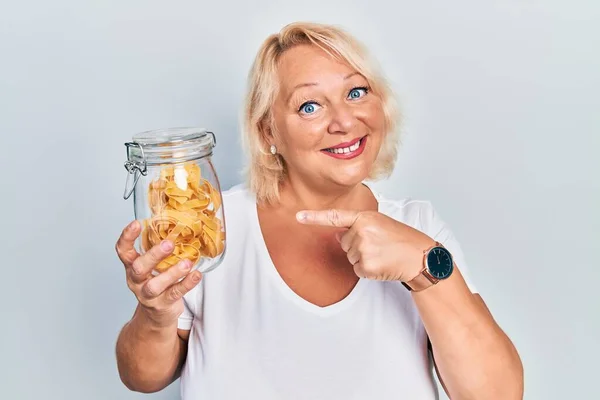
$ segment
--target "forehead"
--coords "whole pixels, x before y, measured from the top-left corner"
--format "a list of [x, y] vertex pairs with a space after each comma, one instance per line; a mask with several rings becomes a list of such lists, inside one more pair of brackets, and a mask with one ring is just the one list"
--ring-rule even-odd
[[337, 79], [342, 80], [349, 74], [356, 70], [345, 62], [336, 59], [323, 50], [314, 45], [299, 45], [285, 51], [282, 55], [279, 61], [278, 72], [281, 91], [291, 90], [297, 85], [307, 83], [316, 83], [320, 84], [324, 81], [336, 80]]

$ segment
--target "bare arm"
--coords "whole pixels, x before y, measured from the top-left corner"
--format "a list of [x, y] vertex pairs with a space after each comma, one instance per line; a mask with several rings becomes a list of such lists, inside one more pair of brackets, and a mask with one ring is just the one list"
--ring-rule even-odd
[[181, 368], [186, 360], [189, 331], [178, 330], [177, 325], [178, 316], [184, 311], [183, 295], [195, 287], [201, 279], [201, 274], [197, 271], [190, 273], [190, 262], [184, 261], [155, 277], [151, 273], [154, 267], [172, 252], [172, 243], [162, 243], [166, 246], [155, 246], [148, 252], [141, 256], [133, 249], [133, 243], [140, 230], [139, 223], [124, 229], [116, 247], [119, 257], [125, 266], [128, 286], [138, 299], [138, 305], [132, 318], [124, 327], [118, 337], [116, 347], [117, 365], [122, 382], [131, 390], [147, 393], [160, 391], [179, 377]]
[[138, 307], [132, 319], [123, 328], [118, 338], [116, 347], [117, 359], [117, 364], [121, 380], [130, 390], [148, 393], [159, 391], [169, 385], [179, 377], [181, 369], [186, 359], [189, 331], [178, 330], [176, 325], [169, 327], [154, 326], [151, 320], [145, 317]]
[[523, 367], [518, 353], [510, 340], [496, 323], [480, 296], [471, 294], [459, 271], [446, 280], [421, 292], [414, 292], [413, 295], [432, 345], [433, 357], [440, 381], [449, 397], [454, 400], [471, 399], [507, 400], [523, 398]]

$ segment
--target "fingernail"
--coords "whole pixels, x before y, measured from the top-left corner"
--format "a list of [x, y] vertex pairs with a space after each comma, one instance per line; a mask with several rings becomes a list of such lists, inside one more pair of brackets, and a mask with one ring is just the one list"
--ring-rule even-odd
[[191, 266], [191, 262], [188, 260], [182, 260], [179, 265], [180, 269], [184, 271], [190, 268]]
[[193, 274], [192, 279], [193, 282], [196, 283], [199, 281], [201, 276], [199, 272], [197, 272]]
[[306, 220], [306, 212], [302, 211], [301, 211], [296, 214], [296, 217], [298, 221], [302, 221]]
[[173, 249], [173, 245], [170, 241], [164, 240], [166, 241], [162, 241], [160, 247], [165, 251], [170, 251]]
[[130, 231], [135, 229], [133, 228], [135, 228], [137, 224], [137, 220], [132, 221], [129, 225], [128, 225], [126, 229]]

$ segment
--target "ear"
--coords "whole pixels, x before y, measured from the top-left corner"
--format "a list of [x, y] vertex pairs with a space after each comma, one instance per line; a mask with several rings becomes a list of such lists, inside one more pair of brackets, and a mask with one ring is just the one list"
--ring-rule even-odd
[[261, 133], [261, 134], [265, 141], [272, 141], [273, 137], [271, 126], [270, 122], [269, 121], [270, 117], [266, 116], [259, 122], [259, 129]]
[[261, 129], [263, 133], [264, 140], [270, 143], [272, 143], [274, 139], [274, 136], [271, 127], [267, 124], [266, 123], [262, 129]]

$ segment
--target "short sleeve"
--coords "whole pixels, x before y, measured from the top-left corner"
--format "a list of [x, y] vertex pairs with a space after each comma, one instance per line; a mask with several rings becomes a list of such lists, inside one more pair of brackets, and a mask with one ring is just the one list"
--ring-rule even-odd
[[443, 221], [430, 202], [423, 202], [419, 216], [423, 232], [446, 247], [452, 255], [455, 264], [458, 268], [466, 283], [472, 293], [479, 293], [471, 278], [468, 263], [460, 245], [457, 239], [447, 224]]
[[199, 285], [183, 296], [184, 309], [182, 313], [178, 319], [178, 329], [185, 330], [191, 330], [193, 322], [197, 315], [198, 302], [201, 298], [201, 293], [203, 285], [203, 281], [201, 281]]
[[192, 326], [194, 316], [184, 297], [184, 310], [178, 319], [178, 329], [186, 330], [190, 330]]

